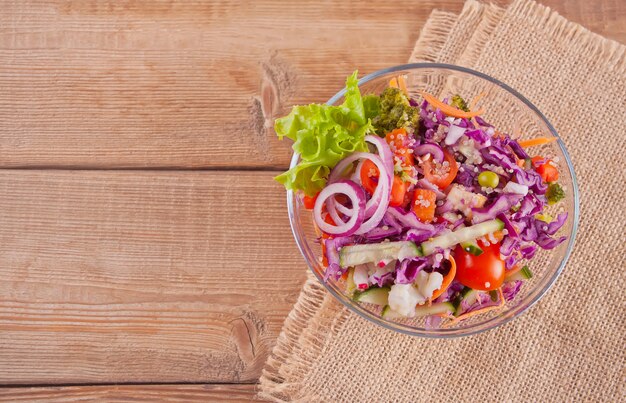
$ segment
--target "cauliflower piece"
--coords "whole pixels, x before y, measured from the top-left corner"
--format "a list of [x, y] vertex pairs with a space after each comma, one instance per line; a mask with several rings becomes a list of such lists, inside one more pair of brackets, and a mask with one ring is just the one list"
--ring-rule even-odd
[[411, 317], [415, 316], [415, 307], [419, 304], [423, 304], [426, 300], [412, 284], [396, 284], [391, 287], [388, 299], [388, 303], [392, 311], [404, 316]]
[[422, 271], [417, 274], [415, 282], [419, 293], [423, 296], [424, 301], [432, 296], [435, 290], [439, 289], [441, 287], [443, 280], [443, 275], [437, 272], [427, 273]]
[[415, 309], [417, 305], [421, 305], [425, 303], [427, 299], [431, 297], [435, 291], [441, 287], [443, 280], [443, 276], [439, 273], [435, 272], [431, 273], [420, 271], [417, 275], [415, 282], [412, 284], [396, 284], [391, 287], [388, 298], [388, 304], [392, 311], [401, 315], [409, 317], [415, 316]]

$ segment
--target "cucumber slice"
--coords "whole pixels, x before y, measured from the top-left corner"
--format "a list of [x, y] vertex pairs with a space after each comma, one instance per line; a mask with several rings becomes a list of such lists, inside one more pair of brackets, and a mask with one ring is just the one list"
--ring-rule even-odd
[[426, 256], [433, 254], [438, 248], [445, 249], [450, 248], [455, 245], [462, 242], [471, 241], [504, 228], [503, 222], [497, 219], [494, 219], [468, 227], [460, 228], [455, 231], [434, 238], [421, 244], [423, 255]]
[[467, 287], [463, 289], [463, 290], [459, 299], [456, 301], [454, 315], [459, 316], [462, 312], [462, 301], [467, 306], [473, 305], [476, 301], [478, 296], [478, 291]]
[[391, 260], [396, 259], [401, 260], [416, 257], [422, 255], [421, 250], [414, 242], [408, 241], [399, 241], [395, 242], [386, 242], [375, 244], [366, 244], [346, 246], [342, 247], [340, 251], [340, 266], [345, 267], [368, 263], [376, 263], [385, 260]]
[[389, 305], [385, 305], [385, 306], [382, 311], [382, 317], [385, 319], [398, 319], [403, 317], [402, 315], [392, 310]]
[[346, 292], [349, 294], [353, 294], [356, 290], [356, 285], [354, 281], [354, 269], [352, 266], [348, 271], [348, 275], [346, 281]]
[[[450, 312], [454, 312], [455, 309], [453, 304], [450, 302], [441, 302], [429, 306], [427, 305], [418, 305], [415, 310], [415, 317], [421, 317]], [[382, 317], [385, 319], [396, 319], [403, 318], [402, 315], [394, 311], [387, 305], [382, 309]]]
[[505, 282], [519, 280], [527, 280], [533, 277], [533, 275], [531, 271], [528, 267], [529, 266], [524, 266], [523, 268], [511, 274], [509, 274], [505, 275], [505, 279], [504, 280]]
[[369, 303], [382, 306], [387, 305], [390, 288], [388, 287], [372, 287], [362, 292], [358, 292], [354, 295], [353, 299], [358, 302], [362, 302]]
[[480, 247], [474, 239], [473, 241], [469, 241], [460, 243], [461, 247], [467, 252], [475, 256], [480, 256], [483, 252], [482, 248], [480, 248]]
[[441, 303], [436, 303], [429, 306], [427, 305], [420, 305], [416, 307], [416, 317], [420, 317], [433, 315], [437, 314], [450, 313], [455, 311], [454, 305], [450, 302], [439, 302]]

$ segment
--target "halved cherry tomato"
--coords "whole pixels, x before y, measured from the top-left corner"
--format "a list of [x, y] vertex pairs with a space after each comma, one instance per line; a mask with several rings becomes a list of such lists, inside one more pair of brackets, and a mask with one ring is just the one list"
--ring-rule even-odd
[[456, 261], [456, 278], [461, 284], [474, 289], [486, 291], [498, 289], [503, 283], [505, 274], [505, 264], [500, 255], [500, 244], [498, 243], [485, 246], [483, 242], [479, 242], [479, 246], [483, 249], [483, 253], [478, 256], [475, 256], [467, 252], [459, 245], [454, 249], [453, 254]]
[[386, 135], [385, 139], [394, 153], [401, 161], [401, 165], [406, 168], [409, 168], [414, 165], [414, 157], [412, 151], [409, 145], [411, 139], [404, 128], [400, 128], [394, 130]]
[[360, 173], [360, 177], [361, 183], [364, 189], [372, 196], [378, 184], [379, 171], [376, 165], [372, 161], [368, 159], [363, 162]]
[[441, 163], [436, 162], [431, 159], [424, 161], [422, 165], [425, 178], [431, 183], [442, 189], [443, 189], [450, 185], [456, 176], [458, 171], [458, 164], [455, 159], [453, 154], [444, 149], [444, 162], [440, 164]]
[[316, 201], [319, 194], [319, 191], [315, 196], [311, 197], [305, 194], [302, 199], [304, 207], [307, 209], [312, 210], [314, 207]]
[[434, 191], [426, 189], [417, 188], [414, 192], [412, 204], [412, 209], [415, 214], [420, 221], [426, 223], [431, 222], [434, 218], [436, 206], [436, 195]]
[[[540, 156], [532, 157], [532, 164], [535, 170], [542, 178], [543, 182], [553, 182], [557, 181], [559, 177], [559, 173], [556, 167], [552, 165], [552, 161], [544, 158]], [[543, 160], [546, 161], [543, 163], [538, 163]]]
[[[364, 160], [360, 173], [360, 177], [363, 188], [371, 194], [373, 194], [378, 184], [379, 172], [375, 164], [369, 160]], [[408, 187], [408, 183], [404, 182], [399, 176], [394, 176], [392, 185], [390, 205], [398, 207], [404, 205], [405, 195]]]
[[405, 197], [408, 187], [408, 183], [404, 181], [398, 176], [394, 176], [391, 194], [391, 198], [389, 204], [396, 207], [403, 206], [405, 202]]

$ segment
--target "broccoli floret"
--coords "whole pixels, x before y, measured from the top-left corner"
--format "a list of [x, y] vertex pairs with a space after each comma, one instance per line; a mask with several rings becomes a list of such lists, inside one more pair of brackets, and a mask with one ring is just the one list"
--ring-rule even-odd
[[554, 182], [550, 183], [546, 192], [546, 197], [548, 201], [549, 204], [554, 204], [561, 200], [565, 197], [565, 193], [561, 186], [558, 183]]
[[408, 98], [400, 89], [392, 87], [387, 87], [380, 96], [380, 102], [379, 115], [372, 120], [372, 123], [376, 129], [377, 134], [384, 135], [398, 128], [406, 128], [408, 132], [413, 132], [417, 131], [419, 115], [417, 109], [410, 106]]
[[452, 100], [451, 105], [457, 108], [466, 112], [470, 112], [466, 102], [460, 95], [457, 94], [452, 97]]

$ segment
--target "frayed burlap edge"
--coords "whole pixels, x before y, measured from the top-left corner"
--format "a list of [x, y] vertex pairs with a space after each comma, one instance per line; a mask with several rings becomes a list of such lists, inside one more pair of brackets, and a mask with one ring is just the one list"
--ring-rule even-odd
[[437, 10], [433, 10], [425, 24], [420, 35], [409, 58], [409, 63], [424, 62], [439, 62], [439, 56], [459, 15], [453, 13]]
[[[302, 395], [302, 385], [313, 363], [324, 350], [327, 340], [337, 333], [345, 321], [349, 312], [338, 303], [332, 297], [312, 274], [308, 272], [308, 276], [301, 293], [293, 309], [288, 316], [274, 348], [262, 372], [258, 387], [258, 398], [278, 402], [296, 401], [302, 399], [311, 400], [315, 397]], [[334, 306], [329, 310], [329, 304]]]

